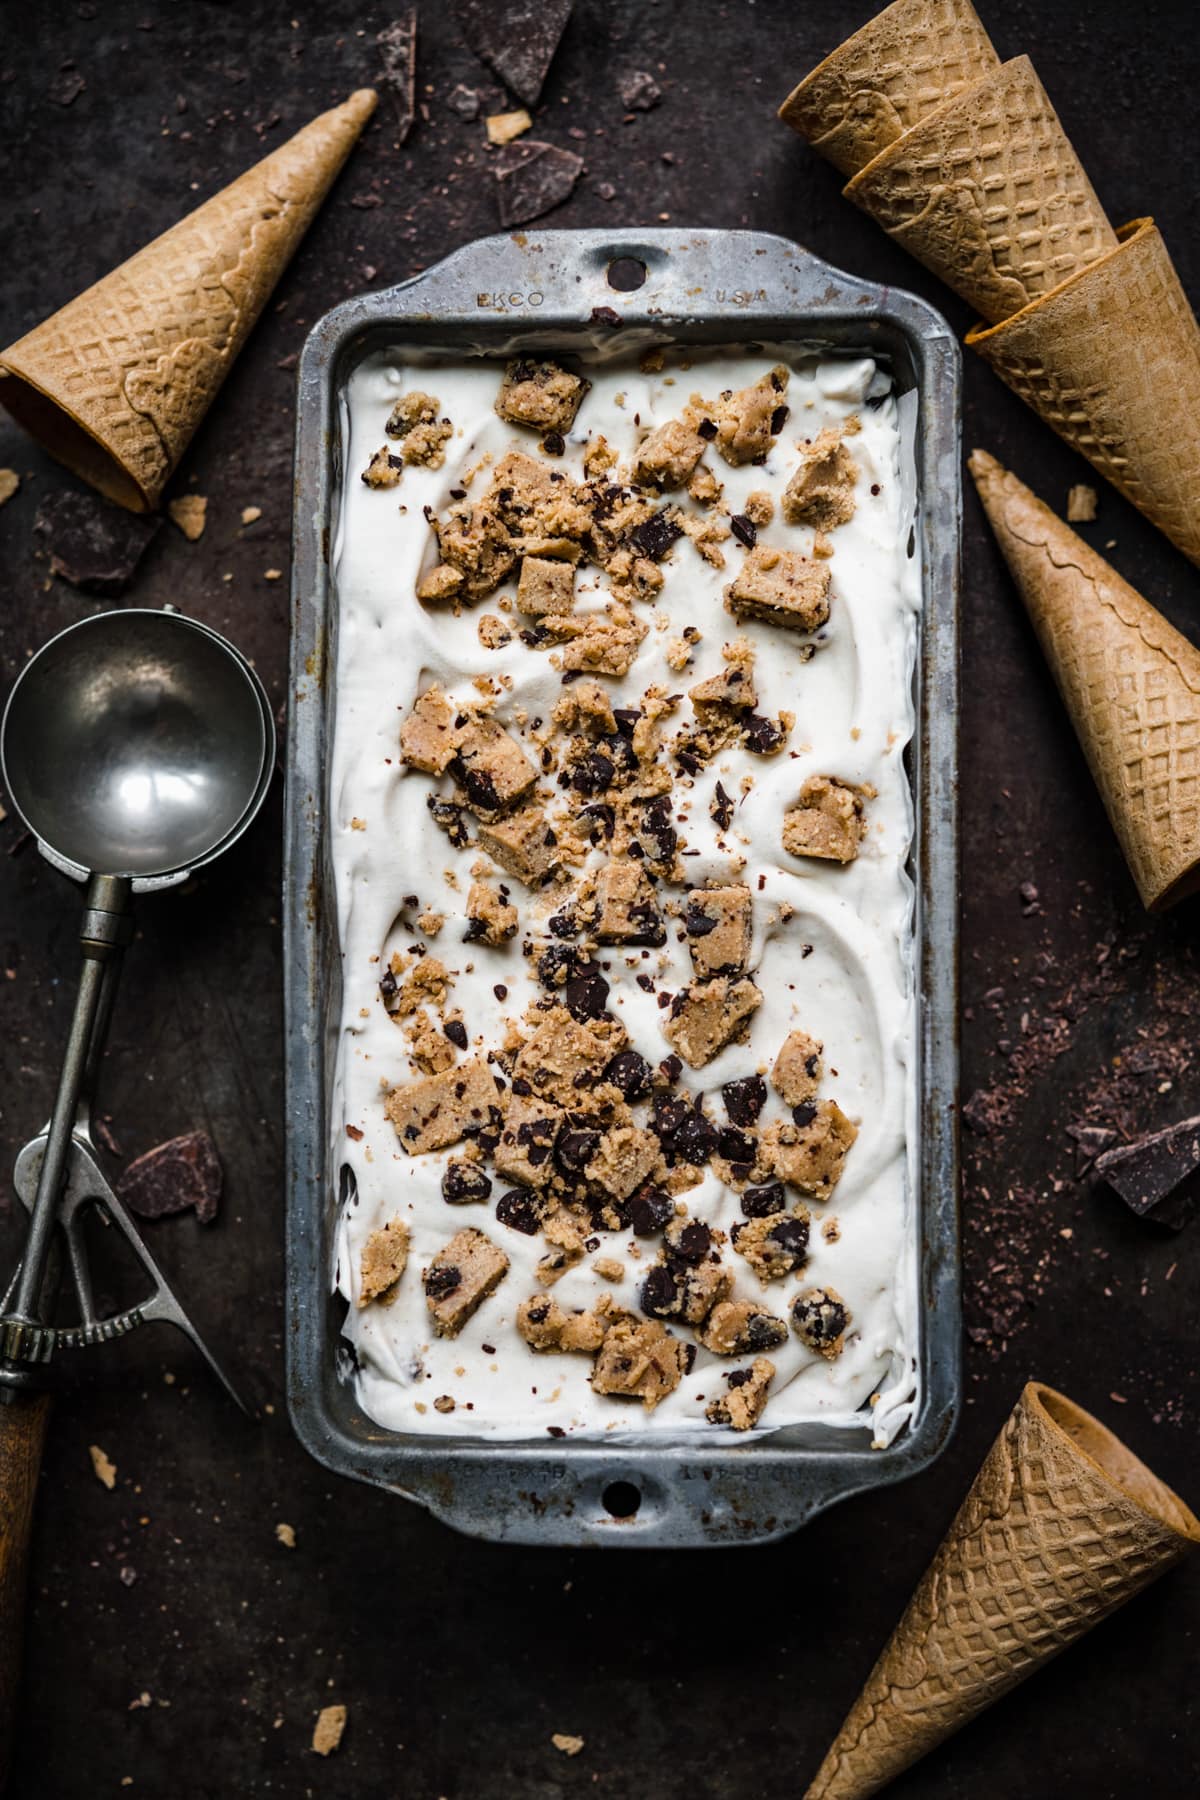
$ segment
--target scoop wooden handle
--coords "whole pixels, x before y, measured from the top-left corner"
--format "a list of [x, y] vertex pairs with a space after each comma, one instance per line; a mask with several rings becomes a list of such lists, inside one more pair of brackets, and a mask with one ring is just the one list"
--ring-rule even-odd
[[7, 1785], [22, 1657], [28, 1558], [36, 1489], [50, 1407], [50, 1395], [43, 1393], [14, 1393], [7, 1404], [0, 1404], [0, 1792]]

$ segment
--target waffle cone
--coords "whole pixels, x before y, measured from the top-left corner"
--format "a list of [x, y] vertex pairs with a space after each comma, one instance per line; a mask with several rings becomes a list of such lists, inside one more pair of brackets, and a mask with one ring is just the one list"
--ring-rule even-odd
[[993, 70], [932, 112], [886, 148], [851, 180], [844, 192], [895, 239], [991, 321], [1004, 320], [1116, 246], [1117, 240], [1029, 58], [1021, 55]]
[[780, 117], [849, 177], [935, 108], [1000, 63], [970, 0], [896, 0], [832, 53], [798, 85], [780, 109]]
[[0, 400], [45, 448], [105, 494], [133, 511], [151, 510], [376, 104], [373, 90], [361, 90], [318, 119], [0, 355]]
[[984, 452], [975, 451], [969, 461], [983, 504], [1031, 617], [1145, 906], [1160, 911], [1200, 886], [1200, 651], [1022, 484]]
[[1200, 1520], [1098, 1421], [1050, 1388], [1029, 1383], [814, 1780], [806, 1800], [856, 1800], [877, 1793], [895, 1777], [1140, 1591], [1200, 1542]]
[[1141, 219], [1119, 230], [1117, 246], [1068, 282], [994, 328], [974, 327], [966, 340], [1021, 398], [1194, 561], [1200, 564], [1200, 329], [1160, 234], [1151, 219]]

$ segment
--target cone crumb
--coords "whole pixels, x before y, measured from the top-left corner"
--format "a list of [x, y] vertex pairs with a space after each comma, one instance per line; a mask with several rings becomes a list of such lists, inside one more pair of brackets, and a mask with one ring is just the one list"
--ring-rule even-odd
[[551, 1740], [553, 1746], [566, 1756], [573, 1757], [579, 1754], [583, 1748], [585, 1741], [581, 1736], [559, 1733], [553, 1733]]
[[245, 525], [249, 525], [257, 521], [262, 515], [262, 509], [257, 506], [250, 505], [242, 509], [241, 516], [241, 522]]
[[489, 116], [485, 121], [489, 143], [497, 145], [506, 145], [527, 132], [532, 127], [532, 118], [526, 110], [520, 109], [515, 111]]
[[16, 472], [4, 467], [0, 472], [0, 506], [6, 504], [18, 491], [20, 484], [20, 479]]
[[278, 1541], [287, 1548], [292, 1549], [296, 1548], [296, 1536], [294, 1527], [285, 1522], [278, 1522], [275, 1528], [275, 1534]]
[[340, 1746], [347, 1720], [347, 1707], [340, 1703], [321, 1708], [313, 1730], [312, 1749], [318, 1754], [326, 1758]]
[[172, 520], [190, 542], [197, 541], [203, 534], [206, 523], [207, 498], [199, 495], [186, 495], [170, 501], [167, 510]]
[[99, 1481], [110, 1491], [115, 1487], [117, 1471], [116, 1465], [111, 1461], [102, 1448], [96, 1445], [89, 1445], [89, 1452], [94, 1473]]
[[1076, 484], [1070, 488], [1067, 503], [1066, 516], [1068, 523], [1091, 522], [1097, 518], [1098, 498], [1096, 490], [1088, 484]]

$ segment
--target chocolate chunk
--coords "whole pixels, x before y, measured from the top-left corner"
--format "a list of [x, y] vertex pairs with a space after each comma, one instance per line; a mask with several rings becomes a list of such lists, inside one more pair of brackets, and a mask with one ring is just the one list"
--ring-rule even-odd
[[703, 1112], [701, 1102], [698, 1098], [674, 1135], [673, 1146], [676, 1157], [686, 1162], [699, 1165], [705, 1163], [714, 1152], [717, 1142], [717, 1129]]
[[757, 755], [769, 755], [778, 750], [784, 741], [786, 733], [780, 723], [752, 712], [743, 725], [743, 742], [748, 750]]
[[757, 1145], [755, 1140], [731, 1125], [721, 1130], [717, 1138], [717, 1154], [732, 1165], [744, 1165], [752, 1169], [757, 1156]]
[[194, 1131], [160, 1144], [128, 1164], [115, 1183], [115, 1190], [131, 1211], [144, 1218], [158, 1218], [194, 1209], [197, 1219], [207, 1224], [216, 1217], [222, 1186], [222, 1172], [215, 1145], [206, 1131]]
[[1200, 1116], [1193, 1116], [1171, 1127], [1142, 1136], [1133, 1143], [1103, 1152], [1094, 1162], [1095, 1173], [1120, 1196], [1134, 1212], [1177, 1231], [1189, 1222], [1200, 1204]]
[[747, 1218], [766, 1217], [785, 1208], [786, 1202], [783, 1186], [779, 1183], [772, 1183], [761, 1186], [745, 1188], [740, 1197], [741, 1210]]
[[492, 1181], [478, 1164], [451, 1160], [442, 1176], [441, 1189], [443, 1199], [452, 1205], [487, 1200], [492, 1190]]
[[682, 535], [682, 529], [665, 510], [660, 510], [629, 532], [629, 541], [640, 554], [654, 561], [658, 561]]
[[646, 1097], [651, 1091], [653, 1072], [649, 1063], [636, 1050], [628, 1049], [617, 1054], [604, 1069], [604, 1079], [616, 1086], [629, 1103]]
[[563, 1000], [572, 1017], [581, 1023], [597, 1020], [604, 1015], [609, 995], [609, 984], [598, 968], [593, 968], [588, 972], [568, 981], [563, 990]]
[[431, 1298], [441, 1298], [454, 1291], [462, 1284], [462, 1271], [456, 1267], [443, 1265], [431, 1268], [424, 1276], [423, 1283], [426, 1294]]
[[789, 417], [790, 409], [787, 405], [780, 405], [773, 410], [771, 421], [771, 436], [777, 436]]
[[529, 1190], [515, 1189], [505, 1193], [497, 1203], [495, 1215], [498, 1221], [527, 1236], [535, 1236], [540, 1229], [544, 1213], [544, 1204], [540, 1198]]
[[648, 1273], [641, 1291], [640, 1302], [643, 1311], [652, 1317], [672, 1316], [677, 1305], [679, 1294], [678, 1281], [674, 1272], [666, 1264], [656, 1264]]
[[394, 98], [397, 116], [397, 141], [403, 145], [411, 129], [415, 114], [415, 91], [417, 12], [415, 7], [411, 7], [397, 21], [379, 32], [376, 41], [381, 53], [381, 69], [378, 79], [379, 85], [389, 90]]
[[764, 1312], [752, 1314], [745, 1324], [744, 1340], [745, 1352], [764, 1350], [776, 1347], [786, 1340], [786, 1328], [781, 1321]]
[[586, 952], [568, 944], [550, 944], [540, 955], [537, 966], [539, 979], [548, 986], [556, 988], [562, 987], [569, 981], [591, 973], [595, 966]]
[[620, 76], [617, 84], [620, 100], [627, 111], [649, 111], [661, 101], [662, 95], [661, 90], [654, 78], [646, 70], [632, 70]]
[[444, 1024], [443, 1031], [445, 1036], [460, 1049], [466, 1049], [468, 1045], [468, 1035], [465, 1025], [462, 1020], [450, 1019]]
[[[1076, 1162], [1075, 1173], [1077, 1177], [1083, 1175], [1098, 1156], [1119, 1143], [1119, 1134], [1110, 1128], [1085, 1124], [1067, 1126], [1067, 1135], [1074, 1141], [1076, 1148]], [[963, 1107], [963, 1117], [967, 1118], [967, 1107]]]
[[684, 915], [684, 925], [687, 933], [690, 937], [703, 938], [715, 930], [720, 921], [715, 914], [706, 912], [700, 902], [693, 897], [689, 902]]
[[734, 537], [748, 549], [753, 549], [757, 541], [757, 528], [753, 521], [744, 514], [735, 514], [730, 517], [730, 528]]
[[614, 764], [599, 748], [593, 748], [573, 768], [570, 778], [572, 787], [578, 792], [584, 794], [596, 794], [604, 792], [612, 783], [614, 772]]
[[662, 1189], [647, 1185], [638, 1191], [629, 1202], [630, 1223], [635, 1236], [649, 1236], [663, 1229], [674, 1216], [674, 1203], [669, 1193]]
[[710, 803], [710, 815], [720, 830], [728, 830], [732, 823], [734, 811], [734, 803], [719, 780], [715, 785], [713, 800]]
[[399, 986], [395, 974], [388, 968], [379, 981], [379, 991], [386, 1007], [390, 1006], [390, 1002], [397, 996]]
[[570, 15], [572, 0], [458, 0], [456, 11], [462, 31], [472, 49], [526, 106], [533, 106], [539, 99], [545, 79]]
[[666, 1254], [671, 1258], [692, 1267], [704, 1261], [713, 1246], [710, 1228], [703, 1221], [692, 1220], [683, 1224], [666, 1247]]
[[428, 795], [426, 804], [435, 822], [447, 835], [454, 848], [467, 848], [472, 841], [464, 819], [463, 808], [436, 795]]
[[541, 441], [541, 448], [546, 455], [552, 457], [561, 457], [565, 452], [566, 445], [564, 436], [559, 431], [548, 431]]
[[807, 1255], [810, 1233], [809, 1223], [806, 1218], [789, 1216], [782, 1220], [767, 1234], [770, 1240], [799, 1263], [804, 1261]]
[[727, 1083], [722, 1089], [722, 1095], [728, 1117], [735, 1126], [752, 1125], [761, 1112], [767, 1097], [766, 1084], [760, 1076], [755, 1075]]
[[545, 143], [526, 140], [505, 147], [496, 159], [495, 170], [501, 223], [506, 226], [527, 222], [550, 211], [569, 197], [583, 169], [582, 157]]
[[817, 1104], [812, 1101], [804, 1101], [792, 1109], [793, 1122], [802, 1129], [812, 1124], [817, 1115]]
[[687, 1102], [672, 1097], [656, 1100], [649, 1122], [650, 1129], [658, 1136], [665, 1149], [673, 1148], [676, 1135], [690, 1116], [690, 1109]]
[[602, 1131], [585, 1127], [574, 1126], [561, 1132], [555, 1146], [555, 1160], [564, 1173], [571, 1176], [582, 1174], [595, 1155], [601, 1141]]
[[110, 598], [124, 594], [161, 522], [160, 517], [135, 515], [92, 494], [61, 490], [48, 495], [38, 508], [33, 528], [35, 537], [43, 539], [50, 558], [50, 572], [80, 590]]

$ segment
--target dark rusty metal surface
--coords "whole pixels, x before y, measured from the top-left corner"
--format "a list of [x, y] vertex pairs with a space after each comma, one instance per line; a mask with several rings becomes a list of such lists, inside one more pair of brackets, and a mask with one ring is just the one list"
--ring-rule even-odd
[[[967, 492], [964, 627], [964, 1094], [977, 1097], [966, 1148], [967, 1404], [956, 1440], [936, 1468], [906, 1486], [849, 1501], [778, 1547], [629, 1557], [492, 1547], [462, 1540], [412, 1506], [322, 1473], [290, 1435], [282, 1395], [282, 1180], [278, 786], [263, 826], [192, 886], [140, 914], [100, 1096], [125, 1160], [185, 1128], [211, 1130], [228, 1179], [219, 1221], [147, 1225], [168, 1273], [258, 1403], [260, 1422], [245, 1424], [173, 1342], [142, 1338], [71, 1365], [53, 1418], [34, 1546], [28, 1685], [12, 1791], [20, 1800], [318, 1794], [548, 1800], [577, 1793], [730, 1800], [813, 1769], [1028, 1373], [1050, 1381], [1102, 1416], [1195, 1503], [1199, 1226], [1169, 1236], [1077, 1179], [1071, 1122], [1134, 1132], [1195, 1113], [1199, 904], [1147, 921], [977, 505]], [[5, 265], [0, 330], [9, 340], [373, 71], [388, 7], [46, 0], [35, 11], [4, 0], [0, 60]], [[840, 198], [838, 176], [772, 119], [785, 88], [872, 10], [847, 0], [663, 3], [579, 0], [535, 119], [538, 137], [583, 151], [589, 171], [551, 225], [745, 225], [793, 236], [852, 272], [914, 288], [965, 329], [966, 311]], [[395, 151], [385, 102], [197, 439], [176, 486], [209, 495], [209, 528], [196, 545], [167, 524], [148, 551], [130, 598], [171, 601], [232, 635], [255, 658], [276, 703], [284, 699], [293, 364], [310, 323], [346, 295], [400, 279], [496, 225], [481, 131], [445, 104], [455, 84], [488, 84], [444, 7], [424, 9], [417, 92], [429, 113]], [[1040, 1800], [1049, 1792], [1123, 1799], [1144, 1781], [1169, 1800], [1200, 1786], [1195, 1667], [1200, 1569], [1166, 1579], [895, 1788], [898, 1797]], [[1192, 296], [1200, 293], [1192, 114], [1200, 64], [1193, 5], [982, 3], [1000, 52], [1029, 51], [1114, 220], [1154, 211]], [[13, 820], [0, 824], [1, 1149], [6, 1162], [45, 1116], [73, 988], [77, 894], [16, 842]], [[49, 576], [32, 527], [39, 497], [72, 483], [3, 422], [0, 457], [24, 482], [0, 516], [0, 654], [7, 679], [36, 644], [95, 604]], [[983, 443], [1057, 507], [1088, 470], [968, 357], [966, 443]], [[1200, 638], [1198, 574], [1107, 487], [1097, 523], [1082, 530], [1185, 631]], [[316, 1708], [336, 1699], [351, 1708], [343, 1747], [326, 1766], [307, 1749]], [[652, 72], [665, 99], [625, 124], [616, 82], [632, 67]], [[118, 1465], [112, 1493], [91, 1474], [90, 1443]], [[550, 1745], [552, 1731], [582, 1734], [586, 1748], [569, 1761]]]

